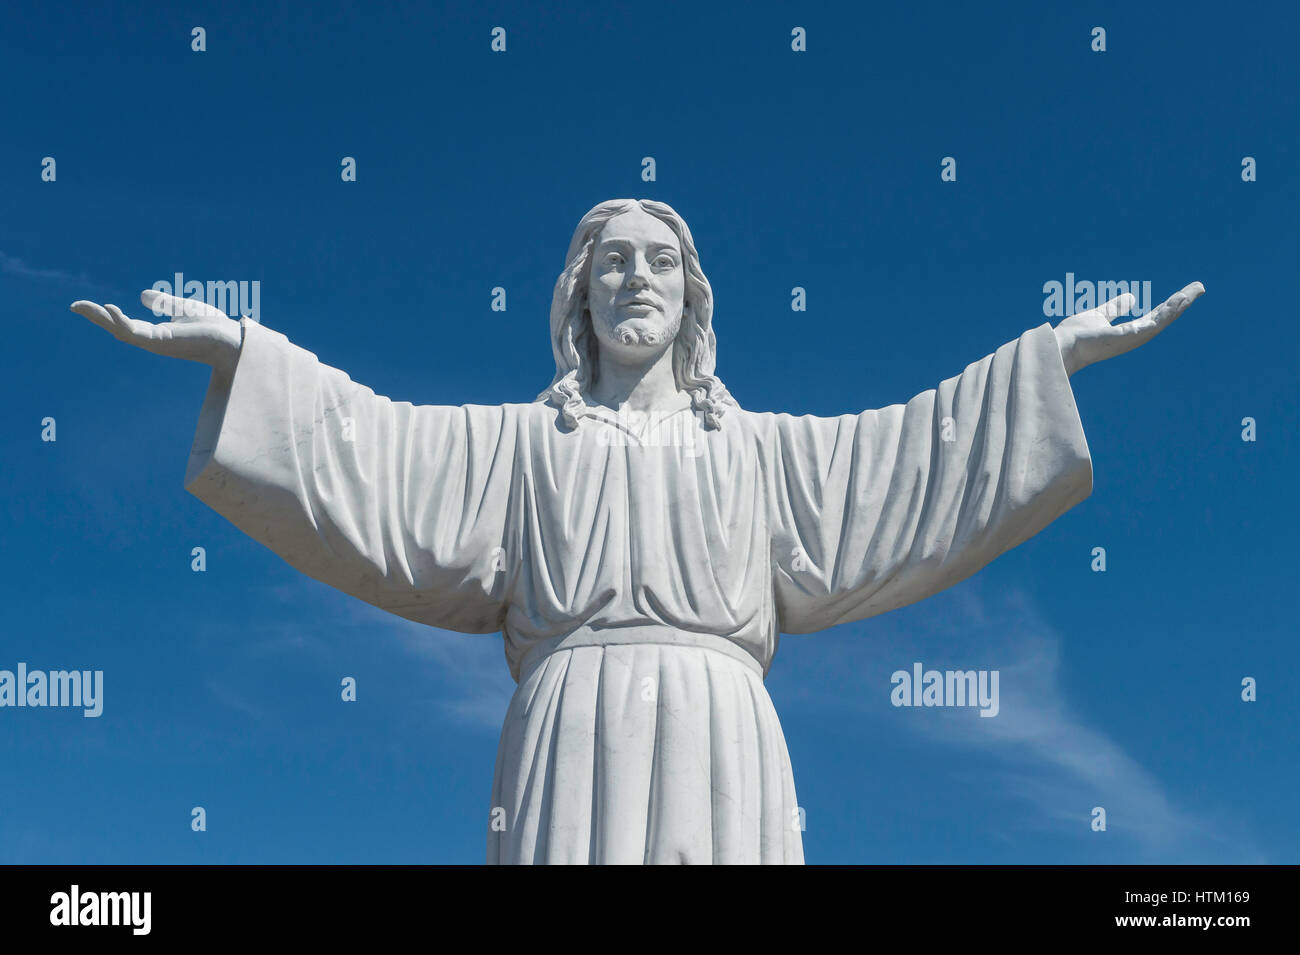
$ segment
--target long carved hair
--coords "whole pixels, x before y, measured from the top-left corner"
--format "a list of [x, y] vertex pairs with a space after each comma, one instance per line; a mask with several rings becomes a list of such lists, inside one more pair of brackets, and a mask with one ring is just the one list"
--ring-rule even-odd
[[587, 301], [593, 248], [605, 224], [613, 217], [638, 207], [666, 223], [678, 237], [686, 272], [683, 316], [673, 347], [672, 365], [677, 386], [690, 395], [693, 409], [703, 413], [707, 428], [720, 428], [722, 414], [735, 402], [715, 374], [716, 340], [711, 325], [713, 306], [711, 287], [702, 270], [690, 231], [684, 220], [667, 204], [647, 199], [621, 199], [602, 202], [589, 211], [578, 224], [568, 250], [565, 268], [556, 281], [550, 315], [551, 339], [557, 369], [552, 384], [536, 398], [559, 407], [564, 421], [569, 428], [576, 428], [586, 408], [582, 395], [598, 377], [598, 350]]

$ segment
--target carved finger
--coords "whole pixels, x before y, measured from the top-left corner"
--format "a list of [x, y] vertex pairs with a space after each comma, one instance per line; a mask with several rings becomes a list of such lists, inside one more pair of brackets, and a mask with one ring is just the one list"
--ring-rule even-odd
[[1136, 301], [1136, 297], [1132, 294], [1126, 292], [1100, 305], [1098, 310], [1107, 321], [1113, 323], [1115, 319], [1127, 313], [1132, 308]]
[[135, 341], [150, 340], [154, 338], [155, 326], [150, 322], [133, 319], [127, 316], [116, 306], [108, 303], [105, 307], [118, 329], [118, 337], [124, 340], [131, 340]]
[[96, 303], [80, 300], [73, 303], [69, 308], [74, 312], [84, 317], [113, 334], [117, 333], [115, 321], [109, 313]]
[[1130, 324], [1136, 326], [1131, 333], [1139, 335], [1145, 341], [1166, 328], [1183, 313], [1190, 304], [1204, 292], [1204, 287], [1198, 282], [1187, 286], [1167, 299], [1148, 315]]
[[1134, 336], [1132, 347], [1145, 343], [1174, 322], [1191, 303], [1204, 292], [1204, 287], [1200, 282], [1195, 282], [1171, 296], [1150, 313], [1115, 327], [1126, 335]]
[[1153, 316], [1157, 325], [1161, 328], [1165, 327], [1179, 317], [1185, 309], [1205, 292], [1204, 286], [1199, 282], [1193, 282], [1166, 300], [1158, 310], [1158, 314]]

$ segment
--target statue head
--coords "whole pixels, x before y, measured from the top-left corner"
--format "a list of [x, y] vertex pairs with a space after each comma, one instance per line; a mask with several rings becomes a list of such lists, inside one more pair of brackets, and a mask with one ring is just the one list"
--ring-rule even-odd
[[670, 346], [676, 387], [690, 395], [692, 406], [704, 415], [706, 426], [718, 429], [725, 408], [736, 403], [715, 375], [716, 341], [711, 325], [712, 294], [687, 225], [669, 205], [644, 198], [603, 201], [582, 217], [571, 240], [564, 269], [555, 285], [551, 313], [551, 339], [556, 365], [554, 381], [537, 399], [558, 406], [568, 427], [576, 427], [586, 407], [584, 395], [599, 378], [601, 353], [634, 362], [641, 356], [656, 356]]

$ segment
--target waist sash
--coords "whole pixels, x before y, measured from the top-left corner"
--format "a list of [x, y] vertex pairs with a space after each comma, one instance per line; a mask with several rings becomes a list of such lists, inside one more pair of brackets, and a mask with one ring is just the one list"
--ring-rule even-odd
[[537, 664], [556, 651], [581, 647], [627, 645], [637, 644], [693, 647], [719, 652], [749, 667], [762, 680], [764, 668], [753, 655], [733, 641], [715, 634], [684, 631], [658, 624], [633, 626], [598, 629], [584, 625], [571, 632], [536, 643], [525, 654], [520, 665], [520, 684], [525, 680]]

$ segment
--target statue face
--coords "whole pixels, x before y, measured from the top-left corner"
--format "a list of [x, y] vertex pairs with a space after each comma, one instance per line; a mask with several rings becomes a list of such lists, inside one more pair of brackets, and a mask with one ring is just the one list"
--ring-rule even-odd
[[588, 305], [602, 354], [633, 360], [662, 352], [676, 338], [684, 309], [685, 271], [682, 253], [676, 235], [667, 224], [638, 207], [608, 220], [597, 239], [593, 251], [588, 291]]

